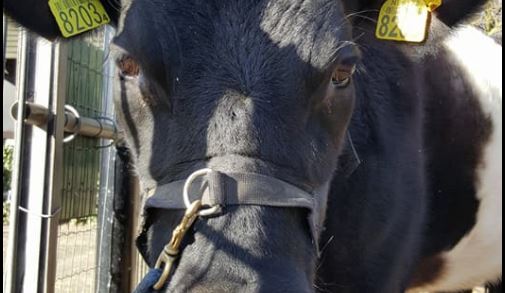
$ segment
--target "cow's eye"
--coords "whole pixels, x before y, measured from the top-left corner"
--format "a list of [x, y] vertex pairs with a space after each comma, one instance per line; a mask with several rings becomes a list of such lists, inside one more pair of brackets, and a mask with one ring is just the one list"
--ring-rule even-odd
[[124, 56], [123, 56], [117, 60], [117, 64], [119, 71], [119, 73], [121, 77], [137, 77], [140, 72], [140, 68], [139, 64], [130, 56], [126, 55]]
[[355, 71], [355, 65], [350, 66], [346, 65], [341, 65], [336, 68], [333, 73], [331, 79], [333, 85], [338, 88], [344, 88], [348, 86]]

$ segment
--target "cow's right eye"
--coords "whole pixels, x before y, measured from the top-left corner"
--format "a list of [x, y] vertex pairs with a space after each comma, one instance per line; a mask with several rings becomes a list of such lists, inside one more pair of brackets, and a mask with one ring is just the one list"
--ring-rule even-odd
[[355, 65], [350, 65], [352, 66], [341, 66], [337, 67], [333, 73], [331, 78], [333, 85], [337, 87], [338, 88], [344, 88], [348, 86], [355, 71]]
[[130, 56], [126, 55], [118, 59], [117, 64], [118, 70], [119, 68], [119, 73], [121, 77], [137, 77], [140, 73], [140, 65]]

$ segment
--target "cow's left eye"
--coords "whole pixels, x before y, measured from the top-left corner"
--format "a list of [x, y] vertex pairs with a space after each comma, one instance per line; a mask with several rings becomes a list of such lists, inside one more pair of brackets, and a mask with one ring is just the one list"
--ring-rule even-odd
[[119, 71], [121, 77], [137, 77], [140, 73], [140, 68], [139, 64], [130, 56], [126, 55], [117, 60], [117, 64]]
[[344, 65], [340, 66], [338, 66], [334, 71], [331, 78], [332, 83], [335, 87], [340, 88], [344, 88], [348, 86], [355, 71], [355, 65], [350, 66]]

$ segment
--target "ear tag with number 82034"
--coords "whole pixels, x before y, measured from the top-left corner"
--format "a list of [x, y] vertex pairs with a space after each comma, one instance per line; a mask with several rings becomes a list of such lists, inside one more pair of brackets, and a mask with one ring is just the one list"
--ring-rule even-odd
[[431, 11], [437, 8], [442, 4], [442, 0], [387, 0], [380, 10], [379, 18], [377, 24], [376, 33], [376, 37], [380, 39], [387, 40], [410, 42], [421, 42], [425, 40], [427, 32], [427, 28]]
[[51, 11], [55, 18], [62, 35], [67, 38], [101, 26], [110, 22], [110, 19], [99, 0], [49, 0], [49, 6]]

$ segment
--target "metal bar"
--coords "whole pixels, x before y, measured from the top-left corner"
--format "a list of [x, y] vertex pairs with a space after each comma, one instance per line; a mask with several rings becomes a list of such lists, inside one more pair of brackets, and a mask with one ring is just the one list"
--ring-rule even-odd
[[[64, 128], [65, 132], [78, 134], [83, 136], [110, 139], [115, 139], [117, 135], [117, 131], [113, 122], [107, 119], [104, 119], [100, 117], [96, 118], [82, 117], [78, 115], [78, 113], [67, 110], [64, 114]], [[24, 121], [29, 124], [38, 126], [44, 128], [47, 124], [51, 116], [51, 112], [44, 106], [32, 103], [25, 103], [26, 110], [24, 111], [25, 115]], [[15, 103], [11, 109], [11, 113], [14, 119], [18, 119], [18, 103]]]
[[[55, 115], [52, 125], [53, 131], [50, 139], [49, 158], [50, 164], [48, 169], [47, 188], [47, 199], [45, 207], [45, 211], [61, 211], [61, 207], [63, 167], [63, 157], [64, 119], [57, 119], [62, 116]], [[60, 212], [55, 217], [49, 218], [46, 222], [46, 231], [44, 240], [45, 246], [42, 251], [45, 258], [42, 263], [45, 269], [43, 277], [44, 282], [43, 287], [46, 292], [55, 292], [55, 285], [56, 275], [58, 227]], [[63, 113], [65, 102], [62, 81], [64, 79], [66, 64], [60, 60], [65, 56], [62, 43], [58, 43], [53, 46], [52, 56], [51, 85], [50, 94], [52, 98], [49, 106], [52, 113]]]
[[[15, 207], [19, 206], [21, 198], [20, 194], [22, 187], [24, 156], [22, 155], [24, 151], [23, 146], [24, 146], [26, 125], [22, 123], [16, 123], [15, 140], [15, 144], [13, 160], [11, 206], [9, 221], [9, 233], [6, 257], [6, 264], [3, 276], [3, 292], [12, 293], [19, 292], [17, 278], [17, 263], [23, 260], [18, 257], [19, 230], [18, 228], [20, 211]], [[17, 79], [17, 83], [18, 87], [17, 94], [18, 103], [24, 104], [27, 99], [27, 64], [30, 64], [29, 55], [31, 50], [29, 33], [24, 29], [20, 34], [18, 46], [19, 49], [17, 58], [18, 62]], [[25, 117], [25, 106], [18, 109], [17, 115], [21, 117]]]
[[[25, 122], [31, 125], [35, 125], [41, 127], [45, 126], [48, 123], [50, 112], [46, 107], [36, 104], [28, 102], [24, 103], [26, 105], [24, 113], [25, 113]], [[18, 106], [19, 105], [17, 102], [12, 105], [11, 110], [11, 114], [14, 119], [17, 120]]]
[[[97, 241], [98, 247], [102, 247], [97, 252], [96, 288], [95, 292], [107, 292], [112, 293], [121, 292], [119, 283], [123, 276], [117, 274], [116, 272], [122, 265], [124, 250], [121, 244], [125, 239], [121, 241], [113, 241], [119, 237], [118, 229], [114, 228], [117, 224], [112, 214], [114, 210], [114, 203], [116, 196], [114, 183], [117, 176], [125, 176], [125, 174], [118, 173], [115, 168], [117, 155], [115, 147], [103, 149], [100, 170], [100, 191], [98, 205], [98, 234]], [[112, 85], [113, 81], [112, 74], [114, 71], [114, 63], [111, 59], [105, 57], [103, 65], [103, 74], [102, 81], [103, 85], [101, 94], [103, 114], [113, 116], [113, 89]], [[109, 52], [109, 43], [114, 34], [112, 27], [106, 25], [104, 33], [104, 39], [103, 46], [105, 49], [104, 56], [108, 56]], [[127, 229], [127, 227], [118, 227], [121, 229]], [[120, 257], [113, 257], [117, 255]]]
[[[128, 240], [129, 246], [129, 250], [128, 250], [131, 261], [130, 268], [131, 266], [131, 272], [129, 280], [129, 284], [128, 292], [133, 291], [137, 286], [141, 279], [144, 274], [142, 271], [145, 266], [142, 258], [139, 253], [135, 248], [135, 233], [130, 233]], [[141, 210], [141, 206], [140, 185], [139, 178], [132, 174], [129, 177], [131, 186], [131, 190], [129, 190], [131, 199], [132, 199], [130, 219], [131, 219], [130, 230], [139, 226], [140, 222]], [[117, 193], [121, 195], [123, 193]]]
[[[25, 241], [19, 244], [20, 251], [25, 257], [25, 262], [21, 263], [18, 272], [22, 274], [22, 292], [51, 292], [45, 287], [49, 282], [45, 279], [47, 271], [47, 256], [45, 252], [47, 248], [48, 220], [52, 218], [41, 218], [35, 214], [52, 214], [49, 192], [50, 178], [53, 168], [53, 128], [52, 123], [47, 127], [49, 131], [32, 126], [29, 141], [25, 146], [29, 152], [29, 165], [25, 170], [27, 176], [22, 180], [27, 189], [20, 193], [25, 202], [22, 206], [34, 213], [23, 214], [26, 218], [26, 224], [20, 227], [26, 231]], [[34, 71], [33, 82], [33, 101], [51, 108], [53, 103], [52, 84], [54, 52], [54, 45], [40, 38], [35, 39], [36, 52], [34, 66], [28, 69]], [[59, 217], [56, 212], [55, 217]]]
[[47, 123], [42, 130], [26, 123], [17, 123], [15, 161], [13, 183], [13, 200], [11, 206], [9, 245], [6, 275], [4, 275], [4, 292], [38, 292], [49, 293], [54, 292], [57, 227], [60, 207], [59, 200], [61, 189], [61, 163], [64, 116], [50, 113], [63, 113], [64, 102], [56, 97], [58, 84], [56, 84], [58, 73], [55, 58], [57, 51], [56, 46], [23, 30], [22, 37], [23, 44], [19, 67], [18, 88], [18, 104], [25, 105], [29, 100], [51, 110], [31, 109], [24, 107], [18, 107], [15, 116], [20, 117], [32, 116], [37, 117], [45, 117]]
[[8, 23], [7, 18], [5, 14], [3, 14], [3, 75], [5, 75], [6, 56], [7, 41], [8, 35]]

